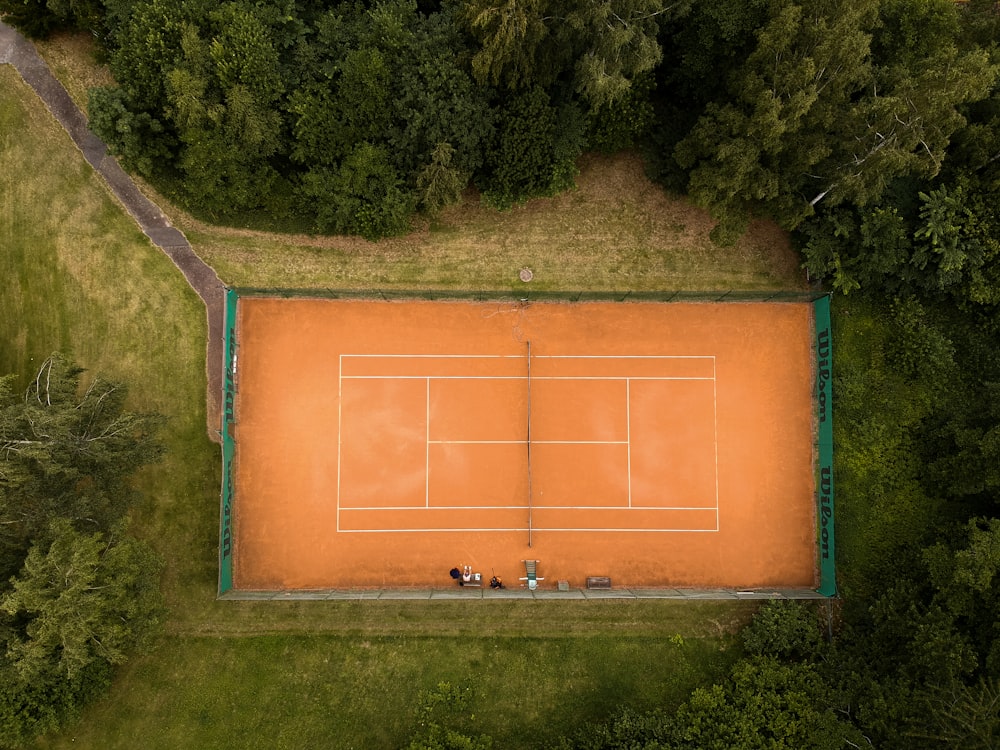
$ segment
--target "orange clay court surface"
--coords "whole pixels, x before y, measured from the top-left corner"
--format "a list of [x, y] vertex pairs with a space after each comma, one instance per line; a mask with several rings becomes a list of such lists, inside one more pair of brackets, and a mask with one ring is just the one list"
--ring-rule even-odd
[[234, 586], [244, 590], [453, 586], [449, 570], [468, 564], [488, 580], [493, 571], [516, 588], [525, 559], [537, 559], [541, 588], [554, 588], [560, 579], [582, 588], [587, 576], [610, 576], [614, 587], [795, 587], [816, 585], [816, 537], [814, 507], [811, 305], [803, 304], [498, 303], [335, 301], [244, 297], [239, 301]]

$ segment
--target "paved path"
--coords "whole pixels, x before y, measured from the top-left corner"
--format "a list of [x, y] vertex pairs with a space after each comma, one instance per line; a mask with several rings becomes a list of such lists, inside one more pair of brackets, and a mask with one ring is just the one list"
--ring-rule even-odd
[[542, 588], [531, 591], [520, 587], [497, 590], [486, 588], [462, 588], [453, 586], [446, 589], [388, 589], [257, 591], [232, 590], [218, 597], [225, 600], [354, 600], [358, 599], [405, 600], [442, 600], [583, 599], [589, 600], [630, 599], [740, 600], [803, 599], [829, 599], [814, 590], [794, 588], [782, 589], [760, 589], [736, 591], [731, 589], [639, 589], [619, 588], [602, 590], [572, 589], [562, 591]]
[[108, 152], [105, 144], [87, 128], [86, 118], [51, 72], [32, 44], [12, 28], [0, 22], [0, 64], [10, 63], [36, 93], [79, 148], [88, 162], [104, 179], [112, 192], [152, 242], [172, 260], [205, 304], [208, 324], [208, 337], [206, 357], [208, 434], [216, 443], [220, 440], [225, 288], [213, 269], [197, 256], [183, 233], [172, 225], [162, 211], [144, 195]]

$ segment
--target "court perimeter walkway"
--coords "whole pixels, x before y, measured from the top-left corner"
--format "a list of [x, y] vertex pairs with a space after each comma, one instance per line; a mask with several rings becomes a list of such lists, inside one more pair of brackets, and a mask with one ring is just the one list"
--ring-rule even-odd
[[105, 143], [88, 130], [86, 117], [72, 100], [63, 86], [53, 75], [32, 44], [14, 29], [0, 22], [0, 63], [11, 64], [34, 91], [70, 136], [88, 162], [103, 178], [111, 191], [153, 243], [170, 258], [205, 304], [208, 324], [207, 356], [206, 360], [208, 433], [215, 442], [220, 440], [223, 345], [224, 287], [213, 269], [197, 256], [183, 233], [172, 225], [160, 209], [144, 195], [109, 153]]
[[536, 599], [543, 600], [561, 599], [592, 600], [623, 599], [751, 600], [784, 599], [827, 599], [814, 590], [800, 588], [766, 589], [739, 591], [728, 589], [638, 589], [571, 589], [567, 591], [540, 588], [533, 591], [523, 588], [495, 590], [486, 588], [466, 588], [456, 587], [447, 589], [307, 590], [280, 592], [254, 591], [232, 591], [219, 598], [226, 600], [480, 600]]

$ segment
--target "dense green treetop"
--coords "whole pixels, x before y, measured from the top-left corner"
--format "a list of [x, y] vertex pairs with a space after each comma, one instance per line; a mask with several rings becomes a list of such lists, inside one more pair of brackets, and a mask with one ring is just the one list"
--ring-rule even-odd
[[66, 519], [83, 531], [108, 531], [122, 518], [135, 496], [128, 479], [138, 468], [157, 459], [161, 450], [155, 436], [160, 420], [154, 416], [125, 412], [126, 387], [97, 376], [80, 394], [82, 370], [55, 355], [40, 367], [25, 394], [12, 393], [12, 377], [0, 381], [0, 562], [0, 575], [5, 580], [18, 569], [24, 552], [33, 541], [47, 536], [49, 524], [55, 516]]
[[[869, 0], [833, 0], [800, 5], [788, 0], [770, 2], [768, 16], [747, 59], [732, 72], [723, 98], [706, 103], [703, 115], [676, 148], [675, 158], [688, 173], [688, 188], [693, 198], [710, 209], [720, 221], [719, 235], [731, 240], [753, 215], [768, 214], [790, 229], [798, 226], [822, 201], [825, 206], [846, 203], [862, 207], [879, 202], [891, 181], [902, 176], [932, 178], [940, 172], [951, 135], [965, 123], [959, 106], [987, 98], [998, 72], [983, 49], [963, 51], [956, 46], [958, 24], [949, 0], [922, 24], [912, 19], [901, 29], [886, 29], [900, 9]], [[943, 31], [936, 27], [941, 16], [950, 21]]]

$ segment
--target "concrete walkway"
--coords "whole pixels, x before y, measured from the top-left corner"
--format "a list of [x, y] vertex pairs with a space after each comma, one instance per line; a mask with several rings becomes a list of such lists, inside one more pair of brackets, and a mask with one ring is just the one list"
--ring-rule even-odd
[[88, 130], [86, 118], [30, 42], [14, 29], [0, 22], [0, 64], [11, 64], [35, 92], [78, 147], [87, 161], [102, 177], [113, 194], [152, 242], [170, 258], [205, 304], [208, 324], [208, 337], [206, 357], [207, 399], [207, 430], [212, 440], [220, 442], [225, 288], [213, 269], [197, 256], [183, 233], [172, 225], [162, 211], [144, 195], [108, 152], [106, 144]]
[[617, 588], [609, 589], [571, 589], [563, 591], [541, 588], [531, 591], [521, 587], [498, 590], [486, 588], [470, 588], [450, 587], [445, 589], [369, 589], [266, 591], [243, 591], [233, 590], [218, 597], [223, 600], [262, 601], [310, 600], [506, 600], [514, 599], [565, 600], [675, 599], [680, 600], [748, 600], [797, 599], [827, 599], [813, 589], [793, 588], [741, 590], [723, 589], [678, 589], [674, 588], [650, 589]]

